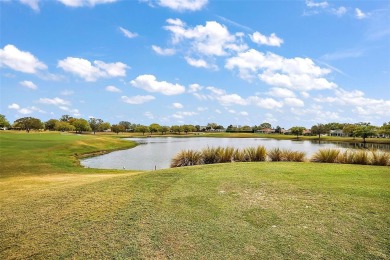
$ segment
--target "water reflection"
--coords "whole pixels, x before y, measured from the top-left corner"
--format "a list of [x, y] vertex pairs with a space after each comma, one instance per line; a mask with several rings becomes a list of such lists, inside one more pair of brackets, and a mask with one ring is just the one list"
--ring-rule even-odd
[[[117, 151], [104, 155], [82, 160], [81, 163], [84, 167], [107, 169], [122, 169], [149, 170], [165, 168], [169, 168], [170, 162], [174, 155], [180, 151], [186, 149], [201, 149], [208, 146], [213, 147], [220, 146], [224, 147], [231, 146], [237, 148], [241, 148], [262, 145], [269, 149], [275, 148], [288, 149], [296, 151], [304, 151], [308, 158], [320, 148], [339, 148], [343, 149], [350, 148], [362, 148], [360, 143], [353, 144], [340, 142], [326, 142], [295, 140], [280, 140], [260, 138], [208, 138], [190, 137], [186, 138], [170, 137], [157, 137], [155, 138], [129, 138], [128, 140], [136, 141], [139, 145], [132, 149]], [[390, 145], [367, 144], [367, 148], [374, 149], [390, 150]]]

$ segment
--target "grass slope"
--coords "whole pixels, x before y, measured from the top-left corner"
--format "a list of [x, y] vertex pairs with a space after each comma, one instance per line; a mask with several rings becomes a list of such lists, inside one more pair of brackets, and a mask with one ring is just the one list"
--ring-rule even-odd
[[[119, 146], [117, 141], [96, 136], [76, 136], [63, 147], [59, 143], [67, 141], [49, 135], [38, 137], [23, 135], [9, 142], [5, 147], [21, 149], [22, 139], [28, 140], [32, 157], [17, 157], [25, 166], [21, 168], [3, 167], [3, 163], [17, 165], [16, 162], [4, 162], [4, 137], [1, 144], [1, 173], [7, 176], [0, 179], [0, 259], [97, 258], [165, 259], [169, 258], [180, 259], [282, 259], [286, 258], [305, 259], [319, 258], [386, 259], [390, 258], [390, 167], [304, 163], [278, 163], [274, 162], [244, 163], [187, 167], [140, 173], [105, 174], [101, 171], [74, 167], [73, 153], [97, 151], [95, 145], [105, 149], [110, 146]], [[47, 169], [42, 172], [36, 166], [31, 173], [25, 165], [33, 166], [35, 162]], [[66, 156], [63, 163], [58, 157]]]

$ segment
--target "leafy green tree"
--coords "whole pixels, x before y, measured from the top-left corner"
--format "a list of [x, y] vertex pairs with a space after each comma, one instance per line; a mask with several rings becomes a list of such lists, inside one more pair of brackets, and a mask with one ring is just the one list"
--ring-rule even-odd
[[282, 130], [283, 129], [279, 126], [278, 125], [275, 129], [275, 133], [279, 133], [280, 134]]
[[160, 132], [161, 127], [160, 125], [156, 123], [152, 123], [149, 127], [149, 131], [151, 135], [152, 134], [155, 133]]
[[119, 132], [124, 132], [126, 130], [124, 125], [119, 124], [115, 124], [111, 126], [111, 131], [117, 134], [119, 134]]
[[10, 123], [9, 122], [4, 115], [0, 114], [0, 127], [3, 128], [8, 128], [10, 127]]
[[100, 132], [107, 130], [111, 128], [111, 124], [108, 122], [104, 122], [99, 126], [98, 131], [102, 131]]
[[296, 127], [293, 127], [290, 129], [291, 133], [297, 136], [298, 139], [299, 136], [300, 134], [301, 136], [306, 128], [304, 127], [298, 126], [294, 126]]
[[344, 134], [350, 137], [352, 136], [355, 137], [354, 131], [355, 132], [357, 126], [354, 124], [346, 124], [343, 128], [342, 130]]
[[101, 125], [104, 121], [102, 119], [94, 118], [90, 118], [88, 121], [89, 125], [92, 130], [95, 135], [96, 131], [98, 131]]
[[133, 129], [133, 127], [131, 123], [127, 121], [121, 121], [120, 120], [119, 125], [122, 125], [124, 127], [125, 131], [127, 131]]
[[66, 131], [74, 131], [75, 129], [75, 127], [69, 123], [64, 121], [58, 121], [55, 123], [54, 130], [63, 132]]
[[265, 122], [259, 125], [260, 130], [261, 129], [268, 128], [272, 128], [272, 125], [269, 123]]
[[180, 135], [181, 130], [180, 126], [176, 125], [172, 125], [174, 126], [171, 126], [171, 131], [175, 133], [178, 133]]
[[51, 119], [45, 122], [45, 129], [50, 131], [55, 130], [55, 124], [60, 121], [56, 119]]
[[75, 119], [71, 124], [75, 127], [76, 132], [81, 134], [84, 131], [90, 131], [92, 130], [87, 120], [80, 118], [79, 119]]
[[218, 126], [218, 124], [214, 123], [208, 123], [206, 129], [211, 130], [215, 130]]
[[357, 125], [355, 131], [354, 129], [354, 133], [355, 135], [363, 138], [363, 143], [366, 143], [366, 138], [372, 136], [376, 134], [375, 127], [371, 125], [369, 124], [371, 123], [361, 123]]
[[195, 128], [196, 128], [196, 132], [200, 132], [201, 130], [201, 126], [200, 125], [196, 125]]
[[317, 135], [318, 135], [319, 139], [321, 138], [321, 134], [324, 134], [328, 132], [325, 126], [326, 125], [320, 124], [318, 124], [311, 127], [311, 133]]
[[388, 123], [384, 123], [379, 129], [379, 133], [380, 133], [386, 136], [390, 136], [390, 120]]
[[183, 125], [182, 128], [186, 135], [187, 134], [189, 134], [187, 133], [193, 130], [193, 126], [191, 125]]
[[18, 119], [14, 122], [14, 126], [16, 127], [20, 127], [22, 130], [26, 130], [28, 134], [31, 131], [29, 130], [36, 129], [34, 130], [43, 129], [44, 127], [44, 126], [40, 119], [39, 119], [32, 117], [26, 117]]
[[62, 115], [60, 119], [60, 121], [66, 122], [70, 122], [71, 118], [72, 119], [74, 118], [68, 115]]
[[166, 133], [170, 131], [170, 127], [168, 126], [162, 126], [160, 130], [161, 130], [162, 135], [164, 135], [164, 133]]
[[144, 136], [145, 132], [149, 131], [149, 128], [146, 126], [142, 125], [138, 125], [135, 130], [136, 132], [140, 132], [143, 133]]

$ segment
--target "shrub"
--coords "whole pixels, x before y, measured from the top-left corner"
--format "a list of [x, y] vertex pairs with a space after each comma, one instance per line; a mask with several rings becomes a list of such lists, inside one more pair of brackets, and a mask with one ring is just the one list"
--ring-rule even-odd
[[236, 149], [235, 149], [233, 157], [233, 161], [236, 162], [248, 162], [249, 159], [247, 155], [244, 150]]
[[223, 163], [232, 162], [234, 155], [235, 149], [232, 147], [226, 147], [219, 150], [217, 155], [219, 160], [219, 163]]
[[305, 152], [295, 151], [287, 150], [283, 150], [282, 153], [282, 161], [302, 162], [305, 160], [305, 156], [306, 154]]
[[264, 146], [260, 146], [256, 147], [249, 147], [244, 149], [243, 152], [244, 152], [246, 161], [265, 161], [266, 159], [266, 150]]
[[201, 159], [203, 164], [212, 164], [217, 163], [219, 162], [219, 158], [218, 154], [222, 153], [221, 152], [221, 149], [224, 149], [220, 147], [215, 148], [209, 147], [208, 147], [201, 150]]
[[370, 164], [375, 165], [386, 166], [390, 166], [390, 153], [381, 151], [372, 150], [371, 153], [371, 157]]
[[338, 161], [338, 157], [340, 153], [340, 150], [336, 149], [320, 149], [311, 157], [311, 161], [313, 162], [332, 163], [337, 163]]
[[283, 154], [282, 150], [278, 148], [274, 148], [274, 149], [269, 150], [267, 153], [268, 156], [271, 161], [282, 161], [282, 154]]
[[171, 168], [178, 167], [189, 166], [196, 165], [200, 164], [201, 160], [201, 153], [197, 151], [189, 150], [183, 150], [174, 156], [174, 157], [171, 161]]

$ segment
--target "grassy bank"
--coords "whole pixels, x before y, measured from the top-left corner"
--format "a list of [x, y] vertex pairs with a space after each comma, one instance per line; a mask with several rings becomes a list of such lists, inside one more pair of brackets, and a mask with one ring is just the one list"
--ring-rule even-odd
[[129, 143], [109, 136], [63, 136], [58, 134], [12, 135], [0, 135], [1, 140], [0, 217], [0, 259], [105, 258], [156, 259], [282, 259], [286, 258], [305, 259], [319, 258], [334, 259], [388, 259], [390, 255], [390, 167], [282, 162], [237, 163], [187, 167], [135, 174], [130, 172], [97, 170], [78, 167], [73, 154], [128, 147]]
[[93, 172], [97, 170], [86, 169], [79, 167], [79, 162], [78, 158], [86, 155], [101, 154], [114, 150], [131, 148], [135, 146], [135, 143], [121, 140], [120, 139], [102, 135], [78, 135], [65, 133], [51, 132], [40, 133], [34, 132], [28, 133], [7, 131], [5, 132], [0, 132], [0, 146], [1, 165], [0, 178], [11, 176], [16, 176], [36, 174], [84, 173]]

